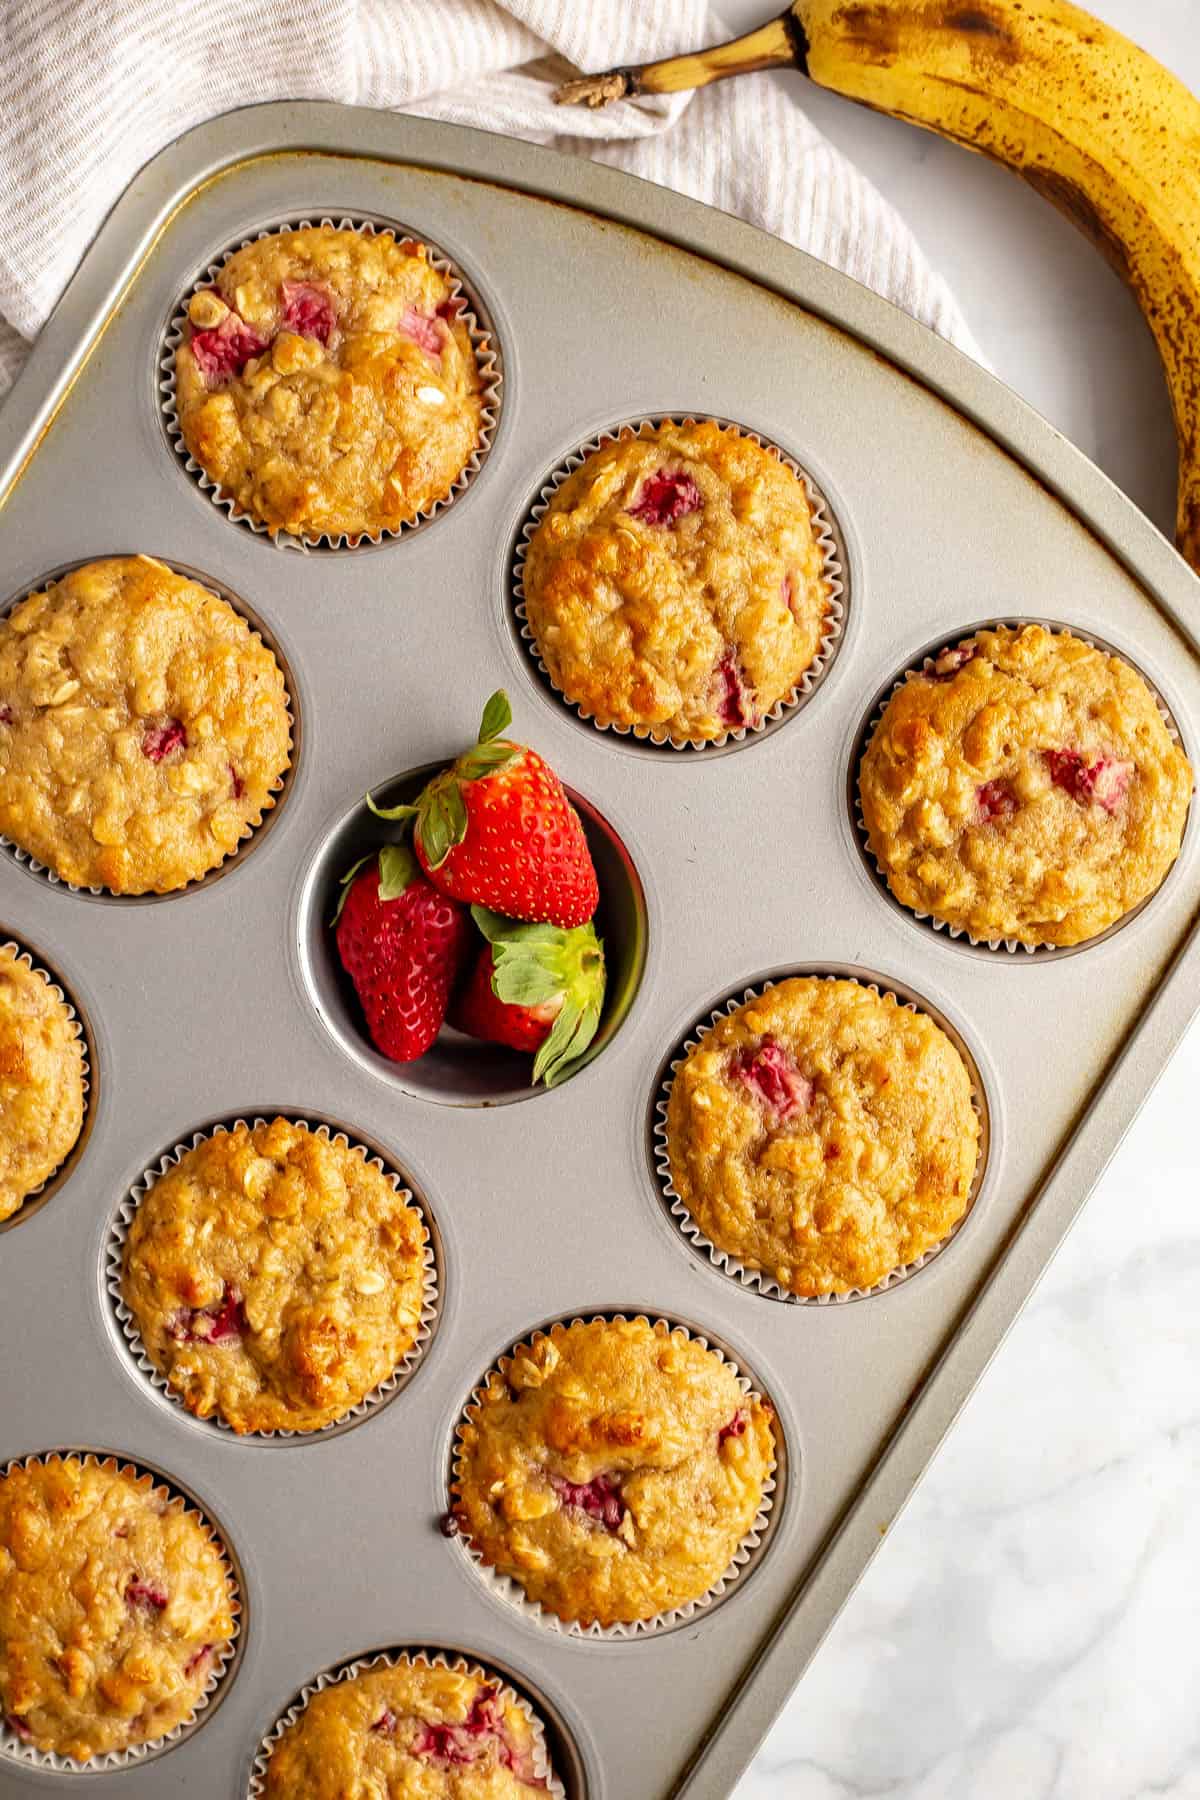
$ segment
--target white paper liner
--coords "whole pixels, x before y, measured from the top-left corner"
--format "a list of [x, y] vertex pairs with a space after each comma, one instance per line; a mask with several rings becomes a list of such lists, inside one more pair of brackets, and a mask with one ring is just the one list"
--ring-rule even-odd
[[[23, 868], [64, 892], [125, 904], [142, 904], [168, 900], [195, 890], [224, 874], [242, 855], [249, 841], [255, 839], [267, 822], [277, 814], [290, 787], [296, 770], [297, 710], [290, 683], [288, 667], [279, 649], [264, 638], [257, 624], [248, 616], [237, 596], [209, 577], [182, 576], [225, 602], [247, 626], [252, 640], [270, 651], [282, 673], [289, 730], [289, 760], [271, 789], [271, 804], [245, 824], [237, 845], [209, 870], [179, 886], [163, 892], [118, 893], [104, 886], [82, 886], [71, 882], [10, 839], [0, 833], [0, 848]], [[61, 569], [14, 598], [0, 612], [0, 618], [5, 618], [25, 600], [60, 581], [71, 572], [101, 558], [87, 558]], [[169, 564], [162, 564], [174, 573], [182, 573]]]
[[[718, 749], [753, 741], [785, 722], [806, 703], [831, 668], [844, 634], [848, 593], [845, 559], [829, 502], [804, 467], [772, 440], [732, 420], [690, 412], [685, 415], [657, 415], [623, 423], [599, 434], [574, 449], [547, 478], [524, 521], [515, 547], [511, 577], [513, 611], [524, 648], [544, 680], [565, 707], [597, 730], [610, 731], [656, 748], [679, 750]], [[686, 426], [707, 421], [735, 431], [775, 456], [803, 483], [815, 535], [822, 557], [827, 606], [817, 653], [795, 687], [767, 711], [758, 725], [733, 728], [713, 738], [678, 738], [662, 728], [618, 723], [592, 713], [563, 693], [542, 656], [527, 614], [524, 578], [527, 549], [558, 488], [591, 456], [608, 445], [635, 436], [646, 436], [662, 425]]]
[[156, 1181], [202, 1143], [244, 1124], [254, 1129], [271, 1123], [262, 1115], [223, 1122], [176, 1145], [144, 1173], [123, 1198], [115, 1214], [104, 1246], [105, 1284], [116, 1318], [133, 1360], [155, 1391], [193, 1422], [236, 1442], [259, 1444], [307, 1442], [343, 1432], [372, 1415], [402, 1391], [421, 1360], [436, 1328], [440, 1306], [439, 1276], [426, 1209], [378, 1153], [354, 1140], [343, 1130], [287, 1114], [273, 1113], [334, 1143], [351, 1149], [387, 1176], [399, 1198], [420, 1217], [423, 1233], [423, 1301], [414, 1341], [392, 1373], [340, 1417], [314, 1429], [283, 1429], [236, 1432], [218, 1413], [202, 1420], [188, 1409], [183, 1398], [149, 1358], [134, 1315], [123, 1298], [122, 1271], [127, 1234], [138, 1208]]
[[[434, 245], [391, 220], [362, 214], [336, 217], [323, 214], [313, 217], [294, 217], [272, 223], [231, 245], [194, 279], [168, 324], [157, 355], [160, 407], [169, 442], [183, 469], [215, 506], [224, 510], [231, 521], [285, 549], [341, 551], [379, 545], [419, 529], [448, 508], [474, 481], [491, 449], [502, 402], [503, 373], [497, 338], [491, 322], [479, 317], [482, 309], [455, 263]], [[458, 316], [467, 328], [479, 373], [481, 408], [479, 436], [476, 448], [446, 494], [399, 526], [361, 534], [296, 534], [268, 525], [243, 508], [211, 478], [186, 448], [178, 411], [174, 360], [187, 322], [187, 303], [195, 293], [211, 287], [230, 258], [251, 243], [287, 232], [315, 227], [351, 230], [367, 235], [385, 235], [423, 245], [429, 263], [451, 284], [451, 297], [459, 302]]]
[[855, 981], [880, 998], [890, 997], [911, 1013], [928, 1018], [945, 1033], [962, 1058], [971, 1082], [971, 1102], [979, 1123], [978, 1154], [972, 1183], [963, 1213], [945, 1238], [908, 1264], [894, 1270], [873, 1286], [817, 1295], [799, 1295], [786, 1288], [765, 1271], [750, 1268], [733, 1255], [716, 1247], [699, 1227], [675, 1187], [671, 1174], [667, 1132], [667, 1115], [674, 1078], [686, 1058], [723, 1018], [756, 1000], [791, 976], [783, 975], [738, 991], [713, 1008], [706, 1023], [694, 1028], [680, 1044], [659, 1085], [652, 1118], [652, 1150], [657, 1180], [671, 1216], [684, 1237], [719, 1270], [742, 1286], [774, 1300], [801, 1306], [829, 1306], [872, 1297], [896, 1288], [931, 1263], [958, 1236], [970, 1218], [983, 1185], [989, 1158], [990, 1129], [987, 1099], [974, 1057], [952, 1026], [931, 1007], [897, 992], [891, 985], [844, 974], [797, 971], [806, 979]]
[[506, 1705], [515, 1705], [527, 1718], [533, 1732], [534, 1773], [545, 1783], [544, 1792], [554, 1800], [565, 1800], [565, 1789], [551, 1767], [544, 1726], [531, 1704], [494, 1671], [472, 1659], [444, 1652], [395, 1649], [366, 1655], [318, 1675], [312, 1683], [305, 1685], [261, 1742], [255, 1755], [245, 1800], [265, 1800], [268, 1768], [272, 1753], [289, 1728], [296, 1723], [312, 1699], [325, 1689], [380, 1668], [396, 1668], [405, 1663], [433, 1668], [438, 1667], [488, 1683], [496, 1688]]
[[44, 1752], [21, 1739], [0, 1720], [0, 1765], [6, 1758], [28, 1768], [82, 1776], [102, 1774], [134, 1766], [166, 1752], [193, 1734], [207, 1719], [214, 1696], [231, 1675], [238, 1656], [244, 1608], [239, 1576], [223, 1537], [211, 1519], [167, 1477], [130, 1459], [87, 1451], [60, 1450], [29, 1454], [0, 1465], [0, 1480], [17, 1469], [56, 1462], [76, 1462], [134, 1477], [141, 1483], [149, 1483], [152, 1493], [163, 1496], [177, 1511], [189, 1514], [202, 1525], [208, 1538], [220, 1554], [229, 1589], [234, 1632], [224, 1646], [215, 1647], [207, 1684], [194, 1712], [169, 1732], [123, 1751], [109, 1751], [83, 1762], [56, 1753]]
[[71, 997], [59, 979], [40, 963], [28, 949], [14, 939], [0, 942], [0, 951], [11, 951], [16, 959], [45, 980], [51, 992], [65, 1007], [82, 1053], [81, 1068], [83, 1112], [78, 1136], [62, 1160], [39, 1184], [28, 1192], [19, 1207], [5, 1219], [0, 1220], [0, 1233], [33, 1215], [74, 1166], [82, 1152], [91, 1125], [91, 1051], [83, 1022]]
[[473, 1389], [456, 1422], [451, 1458], [450, 1515], [454, 1517], [461, 1477], [461, 1431], [481, 1404], [488, 1379], [495, 1372], [503, 1373], [515, 1357], [553, 1334], [557, 1328], [600, 1322], [644, 1322], [655, 1328], [690, 1340], [718, 1356], [732, 1372], [745, 1399], [760, 1398], [772, 1411], [776, 1456], [766, 1476], [758, 1513], [725, 1571], [700, 1597], [647, 1619], [604, 1626], [597, 1621], [586, 1625], [563, 1618], [529, 1598], [516, 1580], [497, 1571], [474, 1546], [461, 1525], [450, 1535], [492, 1593], [529, 1619], [562, 1636], [619, 1643], [666, 1632], [703, 1618], [736, 1588], [743, 1575], [757, 1564], [769, 1541], [772, 1511], [779, 1494], [784, 1444], [777, 1410], [718, 1344], [676, 1320], [644, 1313], [631, 1314], [618, 1312], [564, 1318], [517, 1341], [490, 1366]]
[[1100, 945], [1142, 913], [1156, 897], [1171, 872], [1169, 868], [1160, 885], [1100, 933], [1072, 945], [1034, 944], [1011, 938], [977, 938], [963, 927], [907, 905], [892, 892], [885, 873], [871, 852], [861, 802], [860, 773], [863, 757], [890, 701], [912, 673], [931, 671], [938, 655], [971, 644], [982, 632], [1038, 624], [1054, 635], [1070, 635], [1106, 655], [1115, 657], [1140, 676], [1149, 690], [1172, 741], [1183, 749], [1182, 736], [1174, 716], [1156, 685], [1134, 659], [1105, 640], [1075, 626], [1029, 617], [1009, 617], [976, 625], [959, 638], [948, 640], [927, 652], [903, 669], [876, 703], [858, 736], [852, 761], [850, 790], [851, 822], [863, 860], [891, 902], [920, 923], [971, 950], [1014, 956], [1020, 953], [1045, 961], [1071, 956]]

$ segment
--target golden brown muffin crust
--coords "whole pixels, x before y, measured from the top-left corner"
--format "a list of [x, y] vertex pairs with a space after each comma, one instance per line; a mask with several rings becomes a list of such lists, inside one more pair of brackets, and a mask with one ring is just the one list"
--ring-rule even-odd
[[897, 900], [984, 940], [1003, 938], [1030, 945], [1072, 945], [1100, 934], [1159, 887], [1179, 852], [1192, 788], [1190, 764], [1169, 733], [1147, 683], [1125, 662], [1070, 635], [1032, 626], [982, 631], [966, 645], [950, 648], [926, 671], [910, 674], [889, 701], [863, 757], [859, 789], [870, 849]]
[[205, 1419], [215, 1414], [238, 1431], [314, 1431], [347, 1413], [396, 1369], [415, 1341], [423, 1308], [426, 1231], [417, 1209], [407, 1203], [386, 1173], [348, 1145], [280, 1118], [269, 1124], [238, 1127], [203, 1140], [153, 1183], [129, 1225], [121, 1285], [149, 1358], [190, 1410]]
[[250, 515], [273, 529], [306, 535], [372, 535], [399, 527], [447, 496], [479, 444], [482, 413], [480, 376], [470, 336], [449, 281], [429, 261], [425, 247], [410, 240], [321, 226], [267, 236], [235, 252], [210, 288], [189, 300], [187, 329], [176, 355], [178, 410], [185, 444], [205, 472]]
[[70, 1457], [23, 1464], [0, 1477], [0, 1709], [10, 1730], [39, 1749], [84, 1761], [161, 1737], [193, 1715], [234, 1632], [234, 1595], [221, 1553], [203, 1522], [146, 1477]]
[[797, 1295], [810, 1296], [869, 1288], [941, 1243], [966, 1210], [976, 1169], [979, 1132], [968, 1071], [959, 1052], [932, 1019], [854, 981], [796, 977], [783, 981], [719, 1021], [686, 1056], [672, 1083], [667, 1120], [667, 1142], [673, 1186], [697, 1225], [713, 1245]]
[[226, 601], [146, 555], [91, 562], [20, 603], [0, 624], [0, 832], [69, 882], [122, 893], [169, 892], [219, 866], [270, 808], [290, 759], [290, 727], [283, 675], [273, 654]]
[[700, 1598], [726, 1573], [761, 1508], [774, 1457], [773, 1415], [765, 1400], [744, 1394], [727, 1362], [682, 1332], [641, 1319], [557, 1325], [492, 1372], [460, 1433], [455, 1517], [486, 1563], [518, 1582], [529, 1598], [565, 1620], [606, 1625], [649, 1619]]
[[658, 735], [707, 740], [761, 720], [777, 702], [790, 696], [818, 653], [829, 603], [822, 558], [804, 485], [780, 458], [736, 430], [704, 421], [627, 434], [595, 451], [559, 486], [528, 547], [524, 575], [527, 618], [551, 677], [566, 697], [603, 723], [648, 728]]
[[377, 1668], [333, 1684], [314, 1696], [271, 1753], [265, 1787], [269, 1800], [345, 1800], [346, 1795], [411, 1797], [416, 1800], [525, 1800], [531, 1789], [544, 1791], [536, 1769], [544, 1757], [529, 1716], [500, 1685], [472, 1674], [405, 1658], [394, 1668]]
[[14, 1215], [28, 1195], [41, 1186], [66, 1159], [79, 1137], [85, 1113], [82, 1037], [70, 1011], [41, 974], [10, 946], [0, 946], [0, 1221]]

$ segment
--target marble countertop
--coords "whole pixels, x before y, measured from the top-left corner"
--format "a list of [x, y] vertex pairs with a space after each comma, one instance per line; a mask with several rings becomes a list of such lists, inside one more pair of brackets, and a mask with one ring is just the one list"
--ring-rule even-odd
[[[1191, 1112], [1200, 1083], [1200, 1022], [1196, 1023], [1051, 1269], [741, 1783], [738, 1800], [1200, 1800], [1200, 1532], [1194, 1527], [1200, 1490], [1200, 1174]], [[1166, 530], [1173, 517], [1175, 454], [1168, 402], [1154, 347], [1130, 296], [1074, 230], [1006, 172], [934, 139], [778, 76], [795, 86], [812, 117], [900, 209], [960, 296], [979, 342], [998, 373], [1095, 459]], [[1200, 91], [1200, 7], [1195, 0], [1091, 0], [1093, 9], [1138, 39]], [[746, 28], [770, 10], [758, 0], [726, 0], [720, 11], [734, 28]]]

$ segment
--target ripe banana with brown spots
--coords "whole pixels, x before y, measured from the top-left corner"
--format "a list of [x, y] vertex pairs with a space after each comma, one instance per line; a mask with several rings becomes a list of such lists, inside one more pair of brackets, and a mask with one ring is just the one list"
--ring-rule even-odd
[[1200, 101], [1172, 74], [1128, 39], [1066, 0], [797, 0], [786, 13], [759, 29], [715, 49], [567, 84], [559, 99], [598, 106], [631, 94], [679, 91], [744, 71], [791, 64], [822, 87], [932, 131], [1008, 165], [1082, 229], [1131, 287], [1156, 338], [1169, 385], [1179, 444], [1177, 542], [1182, 555], [1200, 571]]

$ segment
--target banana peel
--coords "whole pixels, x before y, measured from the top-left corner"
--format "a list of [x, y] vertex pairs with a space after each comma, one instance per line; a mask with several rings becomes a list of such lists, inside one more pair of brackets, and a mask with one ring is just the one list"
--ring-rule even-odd
[[675, 92], [755, 69], [793, 66], [821, 87], [929, 130], [1009, 166], [1080, 228], [1131, 288], [1156, 339], [1171, 396], [1179, 449], [1177, 544], [1185, 559], [1200, 572], [1200, 102], [1174, 75], [1123, 35], [1066, 0], [796, 0], [786, 13], [747, 35], [713, 49], [569, 83], [557, 95], [561, 102], [599, 106], [630, 95]]

